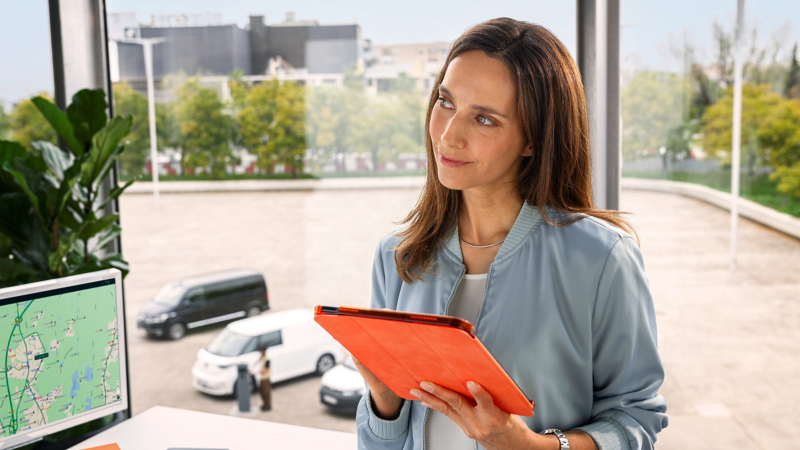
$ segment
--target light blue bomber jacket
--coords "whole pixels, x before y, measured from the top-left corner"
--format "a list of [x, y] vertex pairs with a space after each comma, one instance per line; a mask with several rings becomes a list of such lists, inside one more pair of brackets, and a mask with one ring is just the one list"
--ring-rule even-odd
[[[525, 203], [488, 272], [485, 299], [475, 323], [475, 334], [527, 396], [535, 402], [535, 415], [521, 418], [536, 433], [552, 427], [564, 430], [581, 429], [592, 437], [600, 449], [653, 449], [657, 433], [667, 426], [666, 401], [658, 392], [665, 376], [658, 352], [654, 307], [640, 252], [633, 237], [599, 219], [586, 217], [565, 226], [553, 226], [544, 221], [537, 209]], [[371, 307], [443, 315], [465, 271], [456, 228], [444, 244], [429, 275], [409, 285], [398, 276], [393, 252], [400, 239], [392, 233], [382, 239], [376, 251], [373, 270]], [[373, 413], [368, 390], [357, 409], [358, 449], [422, 450], [425, 419], [428, 410], [418, 401], [405, 400], [399, 418], [385, 421]], [[565, 215], [549, 209], [550, 221], [564, 220]]]

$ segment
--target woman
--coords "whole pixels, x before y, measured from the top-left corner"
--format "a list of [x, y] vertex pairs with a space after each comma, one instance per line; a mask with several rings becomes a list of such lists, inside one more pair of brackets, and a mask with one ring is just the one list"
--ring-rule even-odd
[[665, 400], [657, 392], [665, 376], [657, 350], [654, 310], [640, 253], [629, 225], [617, 213], [592, 208], [589, 137], [583, 89], [577, 67], [561, 42], [540, 26], [502, 17], [474, 26], [455, 42], [435, 84], [426, 118], [427, 182], [417, 206], [405, 220], [407, 227], [381, 240], [374, 259], [372, 307], [458, 316], [473, 322], [477, 336], [536, 406], [534, 417], [512, 416], [495, 407], [489, 393], [474, 382], [467, 383], [477, 405], [454, 392], [427, 382], [410, 392], [421, 401], [405, 401], [393, 393], [362, 364], [356, 363], [368, 386], [357, 413], [359, 448], [422, 449], [650, 449], [667, 421]]

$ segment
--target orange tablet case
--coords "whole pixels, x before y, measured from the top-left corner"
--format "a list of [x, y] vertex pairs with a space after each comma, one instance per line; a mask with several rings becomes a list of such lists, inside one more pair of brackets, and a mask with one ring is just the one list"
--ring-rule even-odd
[[473, 327], [467, 322], [454, 317], [346, 307], [330, 307], [316, 306], [315, 311], [315, 320], [396, 394], [404, 399], [419, 400], [409, 394], [410, 389], [419, 388], [422, 381], [429, 381], [458, 392], [468, 398], [473, 399], [466, 387], [466, 381], [475, 381], [491, 394], [496, 405], [508, 413], [524, 416], [533, 416], [532, 404], [499, 364], [472, 332]]

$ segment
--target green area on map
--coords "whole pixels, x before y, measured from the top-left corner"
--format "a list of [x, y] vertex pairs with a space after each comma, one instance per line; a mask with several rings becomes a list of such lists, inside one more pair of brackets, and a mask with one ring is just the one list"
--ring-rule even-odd
[[114, 284], [7, 305], [0, 306], [0, 439], [70, 417], [119, 401], [121, 395], [117, 316]]

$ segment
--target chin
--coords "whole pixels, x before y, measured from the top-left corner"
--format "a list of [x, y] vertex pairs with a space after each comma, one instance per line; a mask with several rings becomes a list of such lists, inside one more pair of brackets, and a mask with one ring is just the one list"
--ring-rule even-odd
[[460, 190], [458, 191], [469, 189], [478, 186], [479, 184], [475, 182], [474, 177], [471, 177], [468, 171], [461, 169], [456, 169], [444, 167], [439, 167], [437, 164], [437, 172], [439, 180], [444, 186], [452, 190]]

